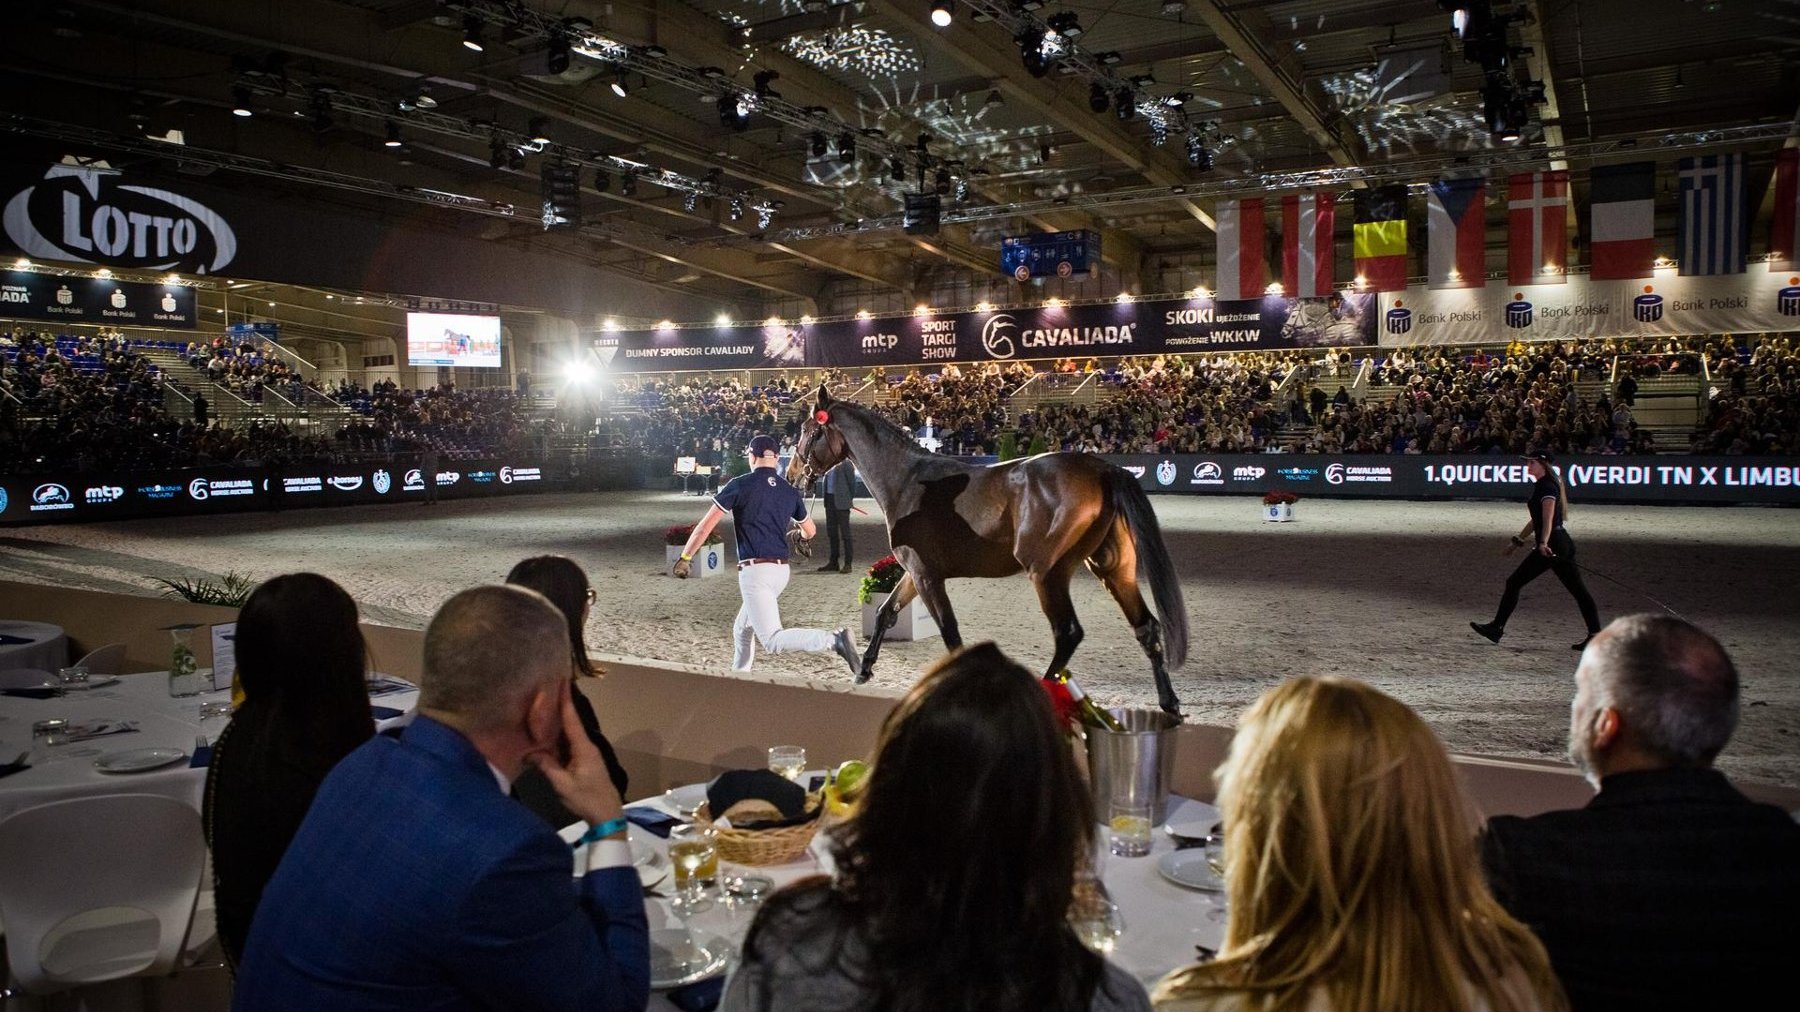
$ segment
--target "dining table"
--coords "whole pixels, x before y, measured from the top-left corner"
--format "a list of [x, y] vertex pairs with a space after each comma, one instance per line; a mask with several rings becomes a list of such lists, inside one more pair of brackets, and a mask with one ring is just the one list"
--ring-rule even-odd
[[[1106, 957], [1150, 989], [1169, 971], [1196, 962], [1201, 949], [1215, 951], [1222, 945], [1224, 930], [1224, 895], [1212, 888], [1194, 888], [1171, 879], [1164, 870], [1184, 848], [1168, 827], [1212, 827], [1221, 819], [1216, 808], [1199, 800], [1171, 795], [1163, 824], [1155, 831], [1150, 853], [1136, 858], [1110, 854], [1108, 828], [1102, 825], [1095, 828], [1095, 859], [1105, 891], [1118, 910], [1122, 929]], [[707, 976], [725, 976], [737, 964], [736, 954], [754, 917], [757, 903], [728, 900], [722, 885], [736, 876], [757, 875], [769, 879], [774, 890], [813, 875], [832, 875], [834, 868], [825, 833], [817, 834], [801, 857], [778, 865], [747, 866], [720, 859], [718, 878], [710, 893], [711, 907], [683, 918], [670, 903], [676, 893], [665, 840], [634, 824], [628, 833], [646, 896], [646, 909], [654, 943], [684, 929], [707, 940], [720, 939], [732, 953], [728, 963]], [[684, 785], [659, 796], [630, 804], [627, 812], [654, 812], [688, 821], [693, 811], [677, 800], [704, 791], [704, 785]], [[680, 1007], [669, 998], [670, 986], [654, 986], [648, 1009], [652, 1012], [679, 1012]], [[577, 823], [562, 832], [571, 841], [579, 837], [585, 826]], [[585, 868], [585, 856], [578, 851], [576, 868]]]
[[63, 627], [48, 623], [18, 620], [0, 620], [0, 671], [16, 669], [34, 669], [53, 673], [70, 662], [68, 643]]

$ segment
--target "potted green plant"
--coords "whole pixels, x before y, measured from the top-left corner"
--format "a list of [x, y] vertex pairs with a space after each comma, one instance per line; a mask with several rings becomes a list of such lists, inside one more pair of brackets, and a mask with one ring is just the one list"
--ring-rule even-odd
[[[862, 607], [864, 639], [873, 638], [879, 610], [905, 575], [905, 569], [891, 553], [876, 561], [869, 569], [860, 584], [858, 598]], [[899, 612], [895, 622], [886, 635], [887, 640], [909, 641], [938, 636], [940, 631], [922, 600], [916, 597]]]
[[[723, 536], [715, 528], [696, 551], [690, 565], [690, 573], [692, 577], [702, 578], [719, 575], [724, 572]], [[673, 569], [694, 529], [694, 524], [672, 525], [664, 531], [665, 549], [665, 573], [672, 575]]]
[[1262, 499], [1263, 519], [1268, 522], [1289, 522], [1293, 520], [1293, 507], [1300, 497], [1290, 492], [1275, 490], [1264, 493]]

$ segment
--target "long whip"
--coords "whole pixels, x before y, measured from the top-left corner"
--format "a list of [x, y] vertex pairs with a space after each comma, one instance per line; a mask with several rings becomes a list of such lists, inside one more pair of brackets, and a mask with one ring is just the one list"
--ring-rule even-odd
[[1628, 591], [1651, 601], [1673, 616], [1684, 621], [1689, 621], [1685, 617], [1655, 596], [1577, 561], [1573, 563], [1580, 569], [1590, 574], [1606, 580]]

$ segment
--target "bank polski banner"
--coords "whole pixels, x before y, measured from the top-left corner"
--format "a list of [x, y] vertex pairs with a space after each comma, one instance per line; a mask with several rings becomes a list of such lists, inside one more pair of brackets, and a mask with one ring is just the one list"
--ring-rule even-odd
[[1711, 333], [1750, 333], [1800, 330], [1800, 275], [1754, 269], [1744, 274], [1682, 277], [1672, 269], [1660, 269], [1651, 280], [1599, 280], [1573, 275], [1562, 285], [1506, 286], [1493, 281], [1481, 288], [1447, 290], [1415, 286], [1381, 296], [1379, 338], [1382, 346], [1400, 346], [1701, 335]]

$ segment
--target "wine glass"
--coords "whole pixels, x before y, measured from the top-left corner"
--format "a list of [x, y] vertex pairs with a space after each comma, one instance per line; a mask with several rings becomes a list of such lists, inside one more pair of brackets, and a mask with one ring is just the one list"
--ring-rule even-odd
[[1124, 931], [1124, 922], [1117, 906], [1110, 898], [1099, 878], [1086, 870], [1078, 871], [1073, 887], [1070, 907], [1067, 918], [1076, 935], [1087, 948], [1102, 956], [1110, 955]]
[[1222, 826], [1215, 826], [1211, 834], [1205, 838], [1204, 851], [1208, 867], [1219, 877], [1221, 888], [1214, 898], [1215, 908], [1209, 915], [1214, 921], [1223, 919], [1228, 911], [1228, 895], [1224, 887], [1227, 864], [1226, 840]]
[[797, 783], [804, 777], [808, 755], [804, 747], [783, 745], [768, 748], [768, 769], [790, 780]]
[[671, 902], [671, 908], [681, 918], [710, 909], [713, 901], [706, 895], [704, 883], [707, 879], [716, 877], [718, 863], [715, 831], [711, 826], [694, 823], [674, 827], [670, 832], [668, 854], [675, 871], [677, 894]]

